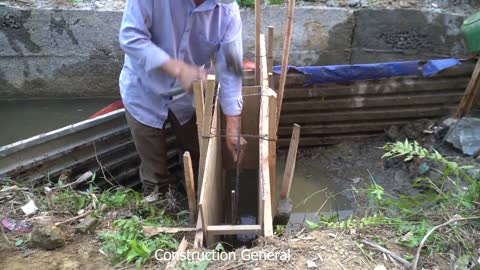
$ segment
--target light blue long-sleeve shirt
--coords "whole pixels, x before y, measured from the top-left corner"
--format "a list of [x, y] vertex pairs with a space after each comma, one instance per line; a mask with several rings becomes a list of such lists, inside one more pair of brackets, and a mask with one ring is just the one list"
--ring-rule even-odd
[[173, 112], [181, 124], [186, 123], [195, 113], [193, 93], [189, 91], [172, 98], [168, 95], [170, 89], [180, 86], [176, 79], [160, 71], [160, 67], [169, 59], [176, 59], [199, 66], [208, 65], [215, 54], [216, 62], [217, 78], [221, 86], [219, 99], [224, 115], [239, 115], [242, 109], [241, 78], [227, 70], [225, 56], [227, 52], [242, 61], [243, 54], [241, 30], [242, 26], [239, 9], [237, 3], [227, 4], [217, 4], [216, 0], [207, 0], [197, 8], [193, 0], [127, 0], [119, 35], [120, 45], [125, 53], [125, 62], [119, 78], [120, 92], [125, 107], [136, 120], [151, 127], [162, 128], [167, 117], [169, 108]]

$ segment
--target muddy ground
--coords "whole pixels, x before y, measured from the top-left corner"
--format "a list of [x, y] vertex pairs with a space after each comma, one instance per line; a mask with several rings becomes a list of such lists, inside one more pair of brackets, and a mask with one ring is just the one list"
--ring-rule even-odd
[[[308, 164], [323, 171], [328, 180], [335, 183], [337, 189], [341, 191], [366, 188], [373, 181], [384, 188], [386, 193], [394, 195], [413, 195], [420, 191], [412, 187], [412, 182], [418, 175], [418, 164], [414, 162], [406, 163], [399, 160], [386, 160], [381, 158], [384, 153], [382, 146], [389, 142], [403, 140], [407, 137], [419, 141], [424, 147], [437, 149], [444, 155], [461, 164], [470, 164], [480, 168], [480, 163], [471, 157], [464, 156], [440, 139], [443, 135], [429, 133], [432, 126], [439, 126], [442, 121], [419, 120], [402, 127], [391, 128], [385, 134], [360, 141], [342, 143], [337, 145], [304, 149], [299, 151], [297, 164]], [[304, 227], [293, 227], [284, 234], [269, 240], [260, 240], [252, 251], [290, 251], [292, 257], [288, 263], [280, 260], [249, 262], [239, 260], [226, 262], [211, 262], [208, 269], [306, 269], [309, 264], [315, 269], [403, 269], [402, 265], [374, 249], [369, 248], [361, 243], [362, 240], [377, 241], [401, 256], [414, 254], [414, 250], [402, 248], [388, 236], [393, 233], [378, 227], [374, 230], [364, 230], [360, 233], [354, 229], [346, 230], [324, 230], [310, 231]], [[100, 252], [101, 244], [95, 234], [81, 235], [67, 228], [67, 244], [62, 248], [52, 251], [46, 251], [28, 248], [28, 244], [14, 249], [15, 235], [6, 232], [0, 239], [0, 269], [34, 269], [113, 269], [107, 257]], [[424, 269], [450, 269], [450, 262], [445, 255], [432, 254], [423, 261]], [[348, 191], [337, 195], [345, 198], [355, 210], [362, 210], [366, 205], [358, 201], [355, 193]], [[163, 265], [151, 261], [148, 267], [162, 269]], [[127, 269], [135, 267], [122, 264], [120, 268]], [[279, 151], [279, 157], [285, 156], [285, 151]], [[241, 249], [236, 252], [241, 253]]]

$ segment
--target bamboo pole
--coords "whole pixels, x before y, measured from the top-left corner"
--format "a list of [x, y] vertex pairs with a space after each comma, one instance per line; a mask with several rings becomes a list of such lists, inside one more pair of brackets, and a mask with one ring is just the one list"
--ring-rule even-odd
[[255, 38], [256, 44], [255, 42], [256, 54], [256, 60], [255, 79], [256, 85], [260, 84], [261, 77], [260, 70], [260, 64], [261, 59], [260, 50], [260, 44], [261, 24], [260, 22], [261, 18], [261, 1], [259, 0], [255, 0]]
[[479, 91], [480, 87], [480, 59], [478, 59], [474, 71], [467, 87], [464, 95], [461, 100], [460, 104], [456, 113], [455, 117], [459, 119], [463, 117], [468, 114]]
[[[272, 26], [268, 26], [268, 40], [267, 59], [267, 67], [268, 73], [272, 73], [273, 71], [273, 57], [274, 39], [274, 27]], [[273, 88], [273, 85], [270, 85], [271, 88]]]
[[278, 91], [278, 107], [277, 128], [279, 123], [285, 87], [288, 61], [289, 52], [291, 41], [292, 32], [293, 24], [293, 20], [295, 5], [295, 0], [289, 0], [288, 4], [287, 19], [285, 34], [283, 50], [282, 57], [282, 67]]

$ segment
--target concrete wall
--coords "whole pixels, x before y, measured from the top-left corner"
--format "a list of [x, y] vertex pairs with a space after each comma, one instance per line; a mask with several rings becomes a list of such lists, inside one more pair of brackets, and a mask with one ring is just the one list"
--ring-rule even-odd
[[[109, 96], [118, 94], [118, 75], [122, 65], [123, 56], [118, 44], [118, 31], [122, 14], [118, 12], [79, 10], [23, 10], [0, 6], [0, 98], [44, 97], [65, 96]], [[307, 7], [297, 7], [295, 15], [295, 20], [290, 58], [290, 63], [296, 65], [317, 65], [377, 62], [464, 56], [464, 46], [459, 28], [463, 20], [462, 16], [414, 10], [353, 10], [337, 8]], [[262, 31], [266, 34], [268, 25], [275, 25], [275, 51], [276, 65], [280, 60], [286, 12], [286, 7], [268, 7], [263, 10]], [[254, 10], [243, 9], [245, 56], [254, 61]]]

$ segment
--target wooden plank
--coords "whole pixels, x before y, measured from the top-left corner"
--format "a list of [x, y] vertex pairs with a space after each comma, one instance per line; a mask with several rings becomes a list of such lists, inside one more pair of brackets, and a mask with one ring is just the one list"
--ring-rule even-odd
[[[311, 124], [302, 126], [302, 136], [309, 135], [330, 135], [334, 134], [357, 133], [363, 133], [375, 131], [383, 131], [391, 126], [396, 125], [402, 125], [412, 121], [410, 119], [406, 119], [402, 120], [373, 121], [369, 122], [353, 122], [338, 124], [339, 123], [321, 124]], [[290, 126], [280, 126], [278, 132], [278, 136], [289, 136], [292, 134], [292, 130]]]
[[[261, 90], [260, 86], [242, 87], [242, 93], [244, 96], [242, 115], [242, 134], [258, 136], [258, 120], [260, 101], [260, 94]], [[258, 169], [258, 138], [246, 137], [247, 143], [245, 151], [245, 156], [242, 165], [242, 169]], [[233, 161], [231, 154], [226, 150], [223, 154], [223, 168], [227, 170], [236, 169], [236, 165]], [[222, 126], [226, 121], [222, 118]], [[225, 140], [222, 140], [223, 145], [225, 148]]]
[[[179, 255], [185, 252], [188, 246], [188, 243], [184, 236], [180, 244], [177, 249], [176, 254]], [[175, 269], [176, 264], [179, 262], [180, 256], [174, 256], [174, 257], [167, 265], [165, 269], [167, 270], [171, 270]]]
[[261, 232], [261, 225], [217, 225], [215, 226], [209, 226], [208, 229], [208, 233], [212, 235], [229, 235], [246, 234], [251, 233], [260, 234]]
[[[201, 144], [199, 144], [200, 150], [199, 170], [198, 175], [198, 186], [203, 187], [202, 183], [204, 175], [207, 152], [207, 148], [209, 141], [209, 137], [211, 136], [212, 118], [213, 109], [214, 105], [214, 99], [213, 101], [215, 90], [215, 76], [208, 75], [206, 88], [205, 92], [204, 109], [203, 119], [202, 136]], [[200, 194], [201, 190], [198, 190], [197, 193]]]
[[199, 144], [200, 146], [202, 142], [201, 138], [202, 138], [203, 131], [202, 133], [203, 126], [204, 106], [203, 84], [200, 80], [200, 82], [194, 82], [193, 86], [194, 98], [195, 108], [196, 114], [197, 130], [198, 136]]
[[261, 77], [261, 83], [262, 89], [269, 87], [269, 83], [268, 70], [267, 63], [266, 50], [265, 37], [262, 33], [260, 36], [260, 50], [261, 60], [260, 58], [261, 63], [260, 67]]
[[257, 86], [258, 84], [259, 86], [261, 77], [260, 70], [260, 56], [261, 58], [260, 51], [260, 44], [261, 24], [261, 0], [255, 0], [255, 38], [256, 58], [255, 80]]
[[461, 101], [457, 111], [455, 115], [456, 118], [461, 118], [468, 114], [471, 109], [471, 108], [476, 97], [480, 91], [480, 60], [477, 60], [477, 63], [475, 67], [474, 71], [467, 87], [464, 95]]
[[148, 238], [157, 235], [161, 233], [171, 234], [175, 234], [181, 232], [190, 232], [197, 231], [197, 228], [187, 227], [162, 227], [148, 226], [144, 226], [142, 227], [144, 235]]
[[275, 92], [271, 91], [268, 97], [269, 101], [269, 135], [270, 139], [269, 144], [269, 155], [270, 177], [270, 181], [271, 201], [273, 205], [275, 201], [274, 197], [275, 193], [276, 181], [276, 168], [277, 146], [277, 115], [278, 115], [277, 110], [277, 97]]
[[[329, 145], [336, 144], [348, 141], [359, 141], [371, 137], [380, 136], [384, 134], [384, 132], [376, 132], [378, 133], [359, 134], [345, 135], [323, 136], [316, 136], [302, 137], [299, 144], [301, 147], [314, 146]], [[290, 138], [288, 137], [278, 139], [278, 143], [280, 147], [288, 147], [290, 142]]]
[[415, 118], [445, 116], [456, 110], [457, 106], [452, 105], [441, 106], [424, 106], [416, 108], [394, 107], [390, 108], [370, 109], [361, 109], [335, 112], [320, 112], [300, 113], [291, 113], [283, 114], [281, 121], [282, 125], [287, 125], [295, 123], [302, 125], [309, 123], [324, 123], [352, 121], [382, 120]]
[[280, 194], [281, 198], [288, 198], [290, 193], [295, 167], [297, 153], [300, 137], [300, 126], [294, 123], [293, 130], [286, 162], [285, 170], [282, 183], [282, 189]]
[[268, 42], [267, 57], [267, 61], [268, 73], [273, 73], [273, 57], [274, 39], [274, 26], [268, 26]]
[[185, 152], [183, 156], [184, 174], [186, 185], [187, 192], [187, 196], [189, 208], [191, 223], [194, 224], [196, 219], [197, 211], [196, 204], [196, 198], [195, 187], [192, 163], [191, 157], [189, 151]]
[[279, 124], [280, 116], [282, 109], [282, 105], [285, 87], [287, 71], [289, 53], [293, 26], [293, 19], [295, 7], [295, 0], [288, 0], [288, 5], [287, 18], [285, 34], [283, 51], [282, 60], [282, 68], [280, 77], [280, 81], [278, 89], [278, 96], [277, 101], [278, 107], [277, 111], [279, 115], [277, 118], [277, 127]]
[[404, 78], [400, 79], [397, 78], [393, 79], [387, 79], [379, 81], [361, 81], [342, 85], [338, 84], [319, 84], [309, 87], [290, 87], [285, 90], [285, 100], [298, 98], [329, 97], [356, 96], [373, 95], [384, 96], [394, 94], [409, 93], [420, 93], [425, 92], [433, 94], [443, 91], [452, 92], [463, 92], [468, 83], [469, 78], [435, 79], [420, 79]]
[[198, 213], [196, 228], [197, 229], [195, 235], [194, 242], [194, 246], [193, 244], [194, 249], [198, 249], [203, 247], [204, 234], [203, 227], [202, 215]]
[[259, 173], [259, 220], [262, 227], [264, 236], [268, 237], [273, 235], [273, 225], [270, 183], [269, 149], [269, 132], [270, 128], [269, 117], [269, 95], [273, 95], [274, 91], [268, 88], [262, 90], [263, 94], [260, 98], [259, 127], [259, 167], [258, 165]]
[[[199, 207], [200, 215], [202, 215], [202, 227], [207, 244], [209, 246], [220, 240], [214, 235], [209, 235], [207, 229], [209, 225], [217, 225], [221, 223], [223, 219], [223, 215], [224, 211], [223, 207], [222, 172], [222, 163], [221, 140], [218, 136], [207, 138], [207, 151], [204, 174], [200, 198]], [[215, 132], [221, 129], [221, 126], [219, 116], [219, 111], [218, 96], [215, 104], [211, 130]]]
[[406, 95], [363, 97], [355, 97], [332, 99], [315, 99], [311, 98], [307, 100], [284, 101], [283, 113], [292, 112], [306, 112], [348, 109], [367, 108], [387, 108], [391, 106], [416, 106], [438, 104], [458, 104], [462, 96], [460, 93], [447, 93], [443, 94], [439, 93], [435, 95], [431, 94], [425, 95]]

